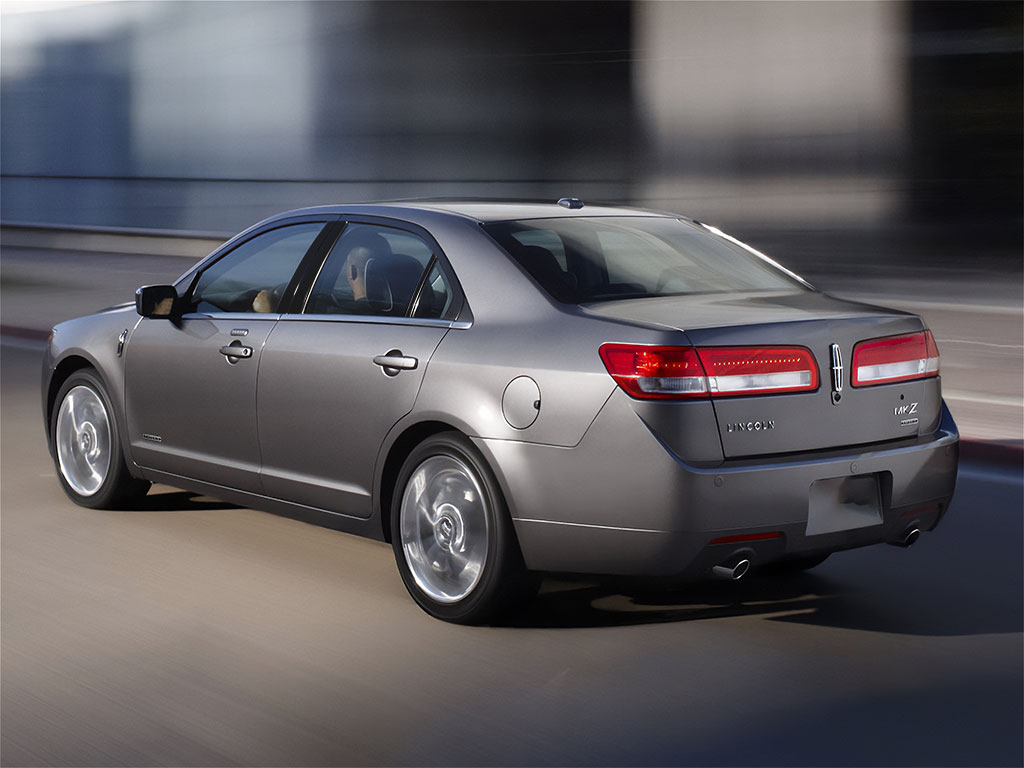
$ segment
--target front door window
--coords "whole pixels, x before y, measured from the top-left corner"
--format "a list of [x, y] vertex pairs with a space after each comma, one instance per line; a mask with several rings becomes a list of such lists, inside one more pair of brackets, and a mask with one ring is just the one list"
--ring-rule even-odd
[[287, 287], [302, 259], [323, 227], [324, 223], [303, 223], [282, 227], [263, 233], [239, 246], [204, 271], [200, 276], [192, 292], [192, 305], [195, 312], [206, 313], [228, 312], [235, 313], [278, 313], [280, 303]]

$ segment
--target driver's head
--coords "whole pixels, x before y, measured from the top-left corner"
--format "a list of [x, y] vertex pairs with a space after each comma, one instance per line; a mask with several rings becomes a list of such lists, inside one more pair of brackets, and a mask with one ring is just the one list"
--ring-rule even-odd
[[353, 297], [358, 300], [366, 299], [366, 287], [365, 276], [367, 265], [373, 259], [386, 259], [392, 255], [390, 246], [385, 238], [376, 232], [365, 230], [358, 230], [345, 239], [344, 245], [346, 249], [345, 273], [353, 291]]

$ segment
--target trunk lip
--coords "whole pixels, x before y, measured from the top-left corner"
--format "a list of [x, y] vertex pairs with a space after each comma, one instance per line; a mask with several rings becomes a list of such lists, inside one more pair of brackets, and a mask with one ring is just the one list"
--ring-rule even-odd
[[798, 292], [759, 292], [679, 295], [597, 302], [578, 305], [575, 309], [584, 317], [613, 322], [640, 324], [650, 327], [685, 332], [732, 328], [745, 325], [760, 326], [829, 321], [878, 319], [921, 318], [912, 312], [839, 298], [820, 291]]

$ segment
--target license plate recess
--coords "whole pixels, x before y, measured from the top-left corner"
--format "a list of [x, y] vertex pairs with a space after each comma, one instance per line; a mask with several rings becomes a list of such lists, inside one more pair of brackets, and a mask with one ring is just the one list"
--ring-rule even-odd
[[867, 474], [817, 480], [810, 485], [808, 517], [806, 532], [808, 536], [832, 533], [882, 524], [880, 484], [878, 473]]

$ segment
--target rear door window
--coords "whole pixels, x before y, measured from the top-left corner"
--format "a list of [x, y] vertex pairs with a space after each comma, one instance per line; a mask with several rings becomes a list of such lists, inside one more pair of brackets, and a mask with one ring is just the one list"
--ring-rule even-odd
[[306, 303], [305, 314], [367, 315], [403, 317], [408, 315], [424, 276], [433, 259], [433, 250], [427, 242], [410, 232], [376, 225], [354, 223], [347, 227], [337, 241], [320, 270]]

